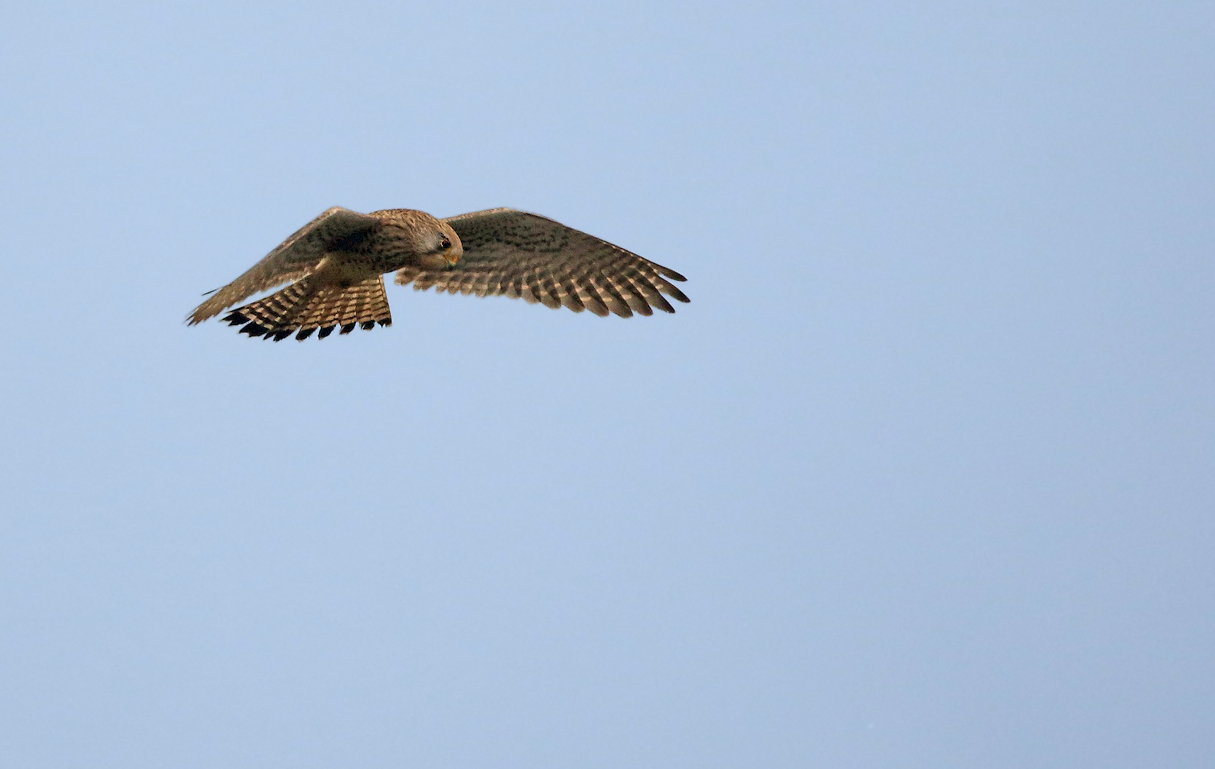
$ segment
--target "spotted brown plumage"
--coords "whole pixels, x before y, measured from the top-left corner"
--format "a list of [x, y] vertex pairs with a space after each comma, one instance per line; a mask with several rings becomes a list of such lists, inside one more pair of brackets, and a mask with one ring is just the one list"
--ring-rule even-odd
[[484, 296], [503, 295], [555, 308], [563, 306], [580, 313], [584, 308], [603, 317], [610, 312], [626, 318], [635, 313], [651, 316], [654, 308], [673, 313], [674, 309], [663, 294], [685, 303], [690, 300], [670, 281], [685, 281], [682, 275], [613, 244], [541, 216], [501, 207], [444, 219], [460, 236], [464, 256], [452, 270], [405, 267], [397, 271], [396, 284], [413, 284], [416, 288]]
[[315, 332], [320, 339], [339, 329], [342, 333], [392, 324], [381, 275], [396, 271], [396, 284], [482, 296], [499, 295], [601, 315], [652, 315], [654, 308], [674, 313], [667, 296], [684, 303], [690, 301], [671, 281], [685, 281], [682, 275], [620, 247], [541, 216], [505, 208], [470, 213], [441, 220], [418, 210], [392, 209], [363, 214], [334, 206], [306, 225], [242, 275], [202, 303], [187, 319], [192, 326], [253, 295], [291, 280], [291, 284], [277, 293], [229, 311], [222, 319], [250, 336], [281, 340], [293, 334], [301, 341]]

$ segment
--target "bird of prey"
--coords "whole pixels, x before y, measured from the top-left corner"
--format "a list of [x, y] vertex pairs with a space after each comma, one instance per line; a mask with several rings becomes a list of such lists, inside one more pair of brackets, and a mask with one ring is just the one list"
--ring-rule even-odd
[[291, 281], [279, 292], [230, 311], [223, 319], [250, 336], [279, 341], [293, 334], [301, 341], [315, 332], [322, 339], [339, 327], [342, 333], [392, 324], [382, 275], [396, 270], [396, 284], [481, 296], [500, 295], [601, 315], [652, 315], [654, 309], [675, 312], [666, 296], [685, 303], [690, 300], [671, 281], [685, 281], [680, 274], [615, 245], [542, 216], [502, 207], [441, 219], [417, 210], [391, 209], [364, 214], [333, 206], [303, 227], [238, 278], [215, 292], [188, 317], [189, 326], [199, 323], [254, 294]]

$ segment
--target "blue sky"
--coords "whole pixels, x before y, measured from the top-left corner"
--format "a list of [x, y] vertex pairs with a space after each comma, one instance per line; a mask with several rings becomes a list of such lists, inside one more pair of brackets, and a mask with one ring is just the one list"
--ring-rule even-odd
[[[7, 219], [0, 288], [8, 331], [0, 341], [0, 765], [28, 767], [571, 767], [1210, 766], [1215, 759], [1215, 258], [1215, 13], [1207, 3], [698, 3], [148, 4], [31, 4], [8, 11], [0, 36], [0, 196]], [[443, 216], [502, 205], [538, 211], [684, 272], [691, 301], [673, 316], [604, 319], [515, 302], [389, 289], [394, 326], [306, 343], [248, 340], [222, 324], [183, 325], [202, 293], [229, 281], [329, 205], [365, 210], [408, 206]]]

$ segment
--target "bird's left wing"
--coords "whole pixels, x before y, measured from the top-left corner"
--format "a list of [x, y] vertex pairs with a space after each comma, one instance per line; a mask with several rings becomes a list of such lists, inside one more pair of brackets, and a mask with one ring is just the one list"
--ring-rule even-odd
[[326, 252], [340, 246], [342, 242], [371, 232], [381, 226], [380, 219], [337, 206], [328, 209], [295, 233], [234, 281], [218, 290], [188, 317], [188, 324], [193, 325], [216, 315], [224, 309], [254, 294], [308, 274], [317, 264]]
[[626, 318], [634, 313], [651, 316], [654, 308], [675, 312], [666, 296], [681, 302], [690, 301], [671, 281], [685, 281], [683, 275], [613, 244], [541, 216], [502, 207], [443, 219], [459, 234], [464, 256], [451, 269], [431, 270], [409, 267], [398, 271], [395, 282], [403, 285], [412, 282], [416, 288], [484, 296], [503, 295], [555, 308], [564, 306], [578, 312], [588, 309], [601, 317], [611, 312]]

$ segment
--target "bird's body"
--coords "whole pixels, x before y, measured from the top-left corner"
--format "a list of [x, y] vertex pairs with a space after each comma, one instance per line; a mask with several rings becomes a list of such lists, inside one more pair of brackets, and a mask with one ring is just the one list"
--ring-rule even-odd
[[187, 318], [193, 326], [252, 295], [291, 280], [292, 284], [274, 294], [229, 312], [223, 319], [250, 335], [280, 340], [294, 333], [301, 340], [318, 331], [321, 339], [338, 327], [346, 334], [357, 325], [365, 329], [392, 323], [381, 275], [395, 271], [397, 284], [484, 296], [501, 295], [603, 315], [652, 314], [652, 307], [675, 312], [663, 294], [685, 303], [689, 300], [669, 280], [684, 281], [684, 276], [609, 243], [540, 216], [510, 209], [491, 209], [441, 220], [418, 210], [392, 209], [363, 214], [334, 206], [320, 215], [230, 284], [217, 291]]

